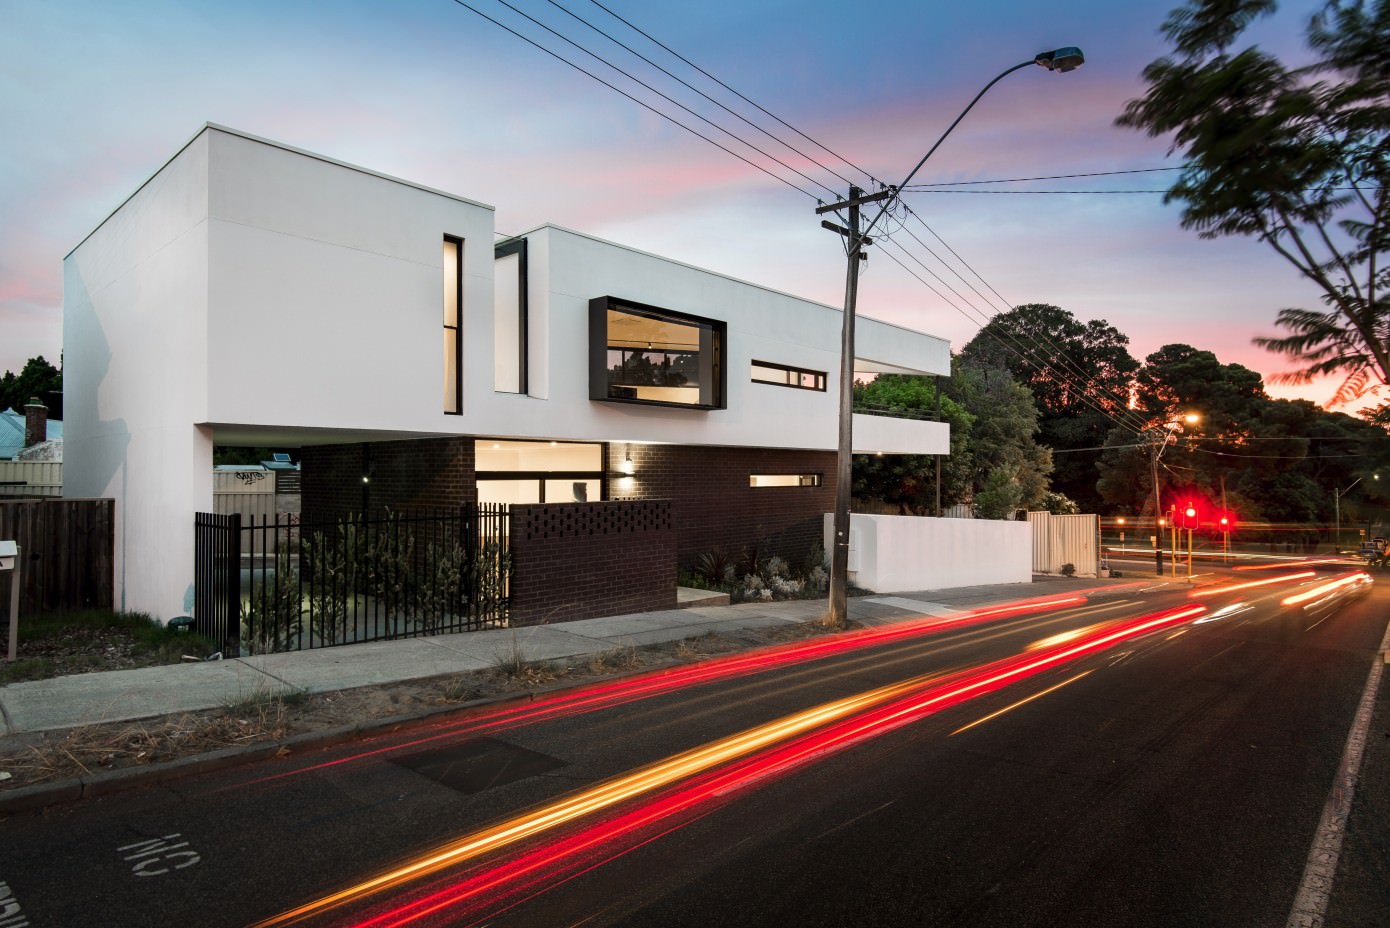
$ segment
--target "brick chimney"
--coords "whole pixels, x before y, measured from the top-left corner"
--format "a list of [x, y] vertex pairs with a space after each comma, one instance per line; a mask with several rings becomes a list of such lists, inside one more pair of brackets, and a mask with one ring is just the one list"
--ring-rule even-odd
[[28, 448], [46, 441], [47, 433], [47, 418], [48, 408], [36, 397], [32, 397], [24, 407], [25, 417], [25, 428], [24, 447]]

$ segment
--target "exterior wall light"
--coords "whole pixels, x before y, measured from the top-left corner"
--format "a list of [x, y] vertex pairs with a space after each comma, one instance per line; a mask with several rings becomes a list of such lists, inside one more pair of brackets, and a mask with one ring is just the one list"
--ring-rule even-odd
[[634, 475], [635, 471], [635, 466], [631, 456], [630, 447], [625, 451], [625, 458], [621, 465], [620, 470], [625, 476], [630, 477]]

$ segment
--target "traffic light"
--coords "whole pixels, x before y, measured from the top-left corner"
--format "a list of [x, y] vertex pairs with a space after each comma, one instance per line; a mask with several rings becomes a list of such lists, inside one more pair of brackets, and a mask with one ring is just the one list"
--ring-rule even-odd
[[1198, 511], [1194, 503], [1189, 502], [1185, 507], [1183, 511], [1183, 515], [1184, 519], [1183, 526], [1187, 528], [1193, 528], [1197, 526], [1198, 522]]

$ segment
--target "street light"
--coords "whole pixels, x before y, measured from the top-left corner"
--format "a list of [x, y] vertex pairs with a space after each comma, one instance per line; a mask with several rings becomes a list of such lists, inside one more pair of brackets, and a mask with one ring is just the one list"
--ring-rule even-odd
[[[845, 303], [842, 322], [841, 358], [835, 508], [834, 512], [828, 621], [832, 627], [844, 627], [847, 619], [847, 581], [850, 517], [849, 508], [852, 477], [852, 416], [854, 361], [854, 323], [857, 294], [859, 262], [865, 258], [864, 247], [873, 243], [869, 234], [919, 170], [973, 107], [996, 83], [1015, 71], [1034, 65], [1059, 73], [1073, 71], [1085, 62], [1080, 48], [1064, 47], [1051, 51], [1043, 52], [1000, 73], [983, 87], [947, 128], [901, 183], [870, 194], [852, 185], [845, 201], [816, 208], [819, 215], [848, 208], [849, 224], [846, 228], [826, 220], [821, 224], [846, 238], [848, 258]], [[860, 208], [864, 203], [883, 201], [880, 209], [866, 227], [860, 228]]]
[[[1334, 544], [1334, 558], [1338, 553], [1341, 547], [1340, 530], [1340, 498], [1349, 492], [1365, 477], [1359, 477], [1344, 489], [1340, 490], [1334, 487], [1334, 511], [1335, 515]], [[1379, 480], [1379, 474], [1373, 474], [1373, 480]]]
[[[1158, 470], [1158, 463], [1164, 450], [1177, 431], [1182, 431], [1183, 423], [1195, 424], [1201, 420], [1201, 415], [1191, 410], [1178, 417], [1173, 418], [1162, 425], [1163, 435], [1161, 442], [1150, 445], [1151, 455], [1152, 486], [1154, 495], [1155, 516], [1157, 519], [1162, 511]], [[1156, 554], [1157, 574], [1162, 575], [1161, 554]], [[1158, 535], [1161, 542], [1161, 530]], [[1173, 558], [1177, 558], [1175, 549]]]

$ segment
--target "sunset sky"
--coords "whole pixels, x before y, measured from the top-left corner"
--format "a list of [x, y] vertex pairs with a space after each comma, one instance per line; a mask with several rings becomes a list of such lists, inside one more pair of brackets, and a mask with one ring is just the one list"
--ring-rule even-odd
[[[748, 0], [737, 4], [604, 0], [603, 5], [836, 154], [830, 154], [723, 90], [589, 0], [507, 0], [807, 175], [794, 174], [532, 25], [498, 0], [466, 1], [778, 175], [773, 177], [631, 101], [451, 0], [381, 2], [0, 0], [0, 370], [19, 370], [31, 355], [57, 360], [61, 347], [62, 257], [209, 121], [496, 206], [501, 234], [553, 223], [832, 305], [843, 299], [844, 261], [839, 237], [822, 229], [814, 206], [867, 176], [897, 184], [982, 86], [1001, 71], [1043, 50], [1074, 44], [1086, 52], [1086, 66], [1065, 76], [1030, 67], [1004, 78], [970, 113], [913, 182], [935, 184], [1093, 173], [1098, 176], [952, 188], [971, 192], [912, 192], [906, 201], [920, 220], [897, 217], [884, 228], [904, 250], [875, 246], [861, 286], [860, 313], [947, 337], [957, 349], [993, 314], [1022, 303], [1055, 303], [1083, 320], [1104, 319], [1130, 337], [1132, 354], [1141, 359], [1164, 344], [1182, 341], [1269, 375], [1286, 368], [1284, 360], [1249, 344], [1252, 335], [1271, 334], [1280, 307], [1317, 305], [1315, 291], [1269, 249], [1248, 240], [1203, 241], [1179, 227], [1179, 210], [1161, 201], [1161, 192], [1179, 161], [1163, 142], [1112, 125], [1126, 101], [1141, 94], [1140, 71], [1167, 50], [1158, 29], [1175, 0], [1002, 0], [833, 3], [816, 0]], [[1303, 59], [1302, 26], [1319, 2], [1286, 2], [1249, 37], [1289, 62]], [[568, 8], [842, 175], [837, 177], [710, 104], [583, 25]], [[1266, 385], [1272, 394], [1325, 401], [1331, 388]], [[937, 288], [935, 294], [888, 255]]]

